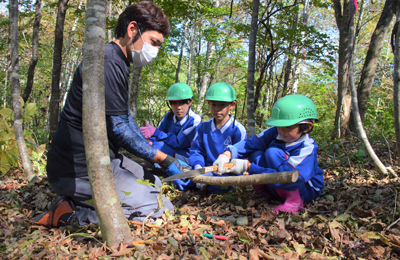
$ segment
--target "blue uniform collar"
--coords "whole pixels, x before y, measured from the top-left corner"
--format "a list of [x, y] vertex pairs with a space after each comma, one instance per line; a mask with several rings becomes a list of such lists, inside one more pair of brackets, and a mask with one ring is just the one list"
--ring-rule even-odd
[[[305, 141], [307, 139], [309, 139], [309, 134], [307, 133], [305, 134], [303, 134], [300, 138], [295, 141], [291, 143], [286, 143], [285, 147], [289, 147], [294, 146]], [[279, 133], [276, 138], [276, 140], [283, 141], [282, 138], [282, 137]]]
[[188, 119], [188, 115], [191, 116], [193, 112], [192, 113], [191, 107], [190, 107], [187, 114], [178, 122], [177, 118], [175, 114], [173, 116], [173, 121], [175, 125], [177, 122], [181, 125], [183, 125]]

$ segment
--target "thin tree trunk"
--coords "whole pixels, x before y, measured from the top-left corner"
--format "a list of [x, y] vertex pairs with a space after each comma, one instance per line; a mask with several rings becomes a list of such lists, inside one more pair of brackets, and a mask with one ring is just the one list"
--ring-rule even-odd
[[247, 87], [246, 85], [247, 93], [247, 134], [249, 138], [255, 134], [255, 118], [254, 95], [254, 83], [255, 65], [256, 43], [256, 39], [258, 27], [258, 20], [259, 0], [253, 0], [252, 14], [250, 31], [249, 44], [249, 57], [247, 77]]
[[20, 154], [24, 172], [29, 182], [36, 182], [38, 179], [33, 170], [28, 151], [26, 145], [23, 133], [23, 122], [21, 110], [20, 88], [19, 73], [18, 43], [18, 0], [10, 0], [9, 5], [9, 44], [9, 49], [10, 53], [11, 65], [9, 69], [11, 89], [12, 89], [12, 98], [14, 117], [14, 126], [15, 136], [18, 148]]
[[[359, 83], [357, 96], [358, 96], [360, 116], [362, 121], [364, 120], [370, 93], [371, 92], [380, 55], [384, 42], [384, 38], [386, 37], [390, 24], [393, 18], [392, 6], [395, 0], [386, 0], [384, 7], [379, 20], [373, 33], [370, 42], [364, 65], [361, 74], [360, 83]], [[350, 126], [350, 130], [355, 130], [354, 119], [353, 121], [351, 117]]]
[[132, 118], [136, 121], [137, 115], [137, 110], [138, 100], [139, 94], [140, 82], [142, 67], [137, 67], [133, 66], [131, 79], [131, 83], [129, 91], [129, 102], [131, 113]]
[[112, 173], [108, 145], [108, 140], [106, 131], [105, 112], [104, 68], [104, 55], [99, 55], [99, 53], [104, 53], [106, 8], [106, 2], [103, 0], [88, 0], [86, 10], [85, 39], [83, 45], [83, 56], [82, 75], [83, 91], [82, 95], [83, 103], [82, 113], [83, 119], [83, 132], [86, 158], [91, 189], [103, 239], [108, 245], [115, 248], [121, 243], [131, 244], [132, 238], [131, 233], [117, 195]]
[[193, 62], [195, 54], [194, 55], [196, 42], [195, 40], [196, 30], [196, 24], [193, 28], [192, 33], [190, 38], [188, 63], [187, 83], [190, 87], [191, 86], [192, 78], [192, 71]]
[[179, 74], [181, 66], [182, 59], [184, 50], [185, 43], [185, 39], [187, 34], [188, 29], [189, 19], [187, 19], [186, 23], [185, 21], [184, 32], [182, 36], [181, 45], [180, 55], [179, 56], [177, 68], [176, 67], [175, 83], [178, 83], [179, 81]]
[[340, 137], [342, 130], [348, 129], [348, 126], [350, 117], [351, 95], [349, 91], [349, 86], [348, 82], [349, 76], [349, 59], [351, 50], [349, 46], [352, 44], [349, 40], [349, 28], [354, 26], [354, 11], [349, 13], [350, 3], [352, 1], [346, 0], [343, 1], [343, 9], [341, 4], [341, 0], [331, 0], [334, 4], [336, 22], [339, 30], [339, 53], [338, 76], [338, 96], [334, 130], [332, 134], [334, 139]]
[[59, 0], [58, 12], [57, 15], [55, 33], [55, 38], [53, 60], [52, 78], [51, 89], [50, 112], [49, 118], [50, 116], [49, 125], [50, 123], [49, 136], [49, 141], [51, 146], [52, 136], [56, 130], [58, 122], [60, 109], [60, 82], [62, 63], [62, 57], [63, 37], [64, 25], [67, 6], [69, 0]]
[[[396, 0], [396, 22], [392, 32], [392, 49], [394, 53], [394, 62], [393, 81], [394, 87], [393, 85], [394, 91], [393, 95], [394, 111], [394, 119], [396, 139], [396, 143], [398, 158], [398, 166], [400, 161], [400, 25], [400, 0]], [[393, 41], [393, 36], [394, 38], [394, 44]]]
[[206, 62], [207, 66], [205, 66], [205, 71], [202, 76], [201, 79], [201, 85], [200, 85], [198, 101], [199, 103], [197, 109], [198, 113], [202, 115], [202, 108], [204, 101], [204, 99], [207, 88], [210, 78], [210, 68], [211, 62], [214, 52], [214, 43], [210, 41], [208, 41], [207, 45]]
[[[362, 123], [358, 107], [357, 92], [354, 80], [354, 64], [353, 60], [354, 52], [354, 37], [355, 39], [354, 30], [354, 23], [350, 23], [349, 30], [348, 29], [349, 35], [349, 46], [351, 50], [349, 58], [349, 66], [348, 64], [349, 70], [349, 86], [351, 93], [353, 110], [353, 116], [355, 120], [356, 129], [361, 140], [368, 155], [371, 159], [375, 167], [380, 173], [385, 174], [387, 173], [387, 170], [375, 153], [371, 145], [370, 144]], [[350, 13], [354, 13], [355, 7], [352, 2], [348, 11]]]
[[28, 99], [32, 90], [33, 83], [34, 79], [35, 68], [38, 60], [38, 55], [39, 33], [41, 17], [41, 0], [37, 0], [35, 6], [36, 6], [35, 17], [33, 26], [32, 41], [32, 55], [29, 66], [27, 81], [26, 87], [23, 95], [22, 96], [22, 97], [25, 103]]

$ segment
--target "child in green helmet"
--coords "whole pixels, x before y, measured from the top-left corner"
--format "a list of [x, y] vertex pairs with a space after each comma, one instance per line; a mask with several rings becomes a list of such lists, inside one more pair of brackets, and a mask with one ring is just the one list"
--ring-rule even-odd
[[168, 89], [167, 96], [167, 101], [169, 104], [171, 109], [164, 117], [157, 128], [151, 125], [140, 127], [140, 129], [144, 136], [149, 139], [153, 146], [159, 150], [176, 158], [188, 164], [189, 162], [189, 149], [196, 132], [196, 127], [200, 124], [202, 120], [200, 116], [193, 112], [191, 108], [193, 94], [191, 89], [186, 83], [175, 83]]
[[[190, 151], [190, 163], [193, 169], [207, 166], [211, 166], [215, 159], [229, 146], [239, 142], [247, 138], [247, 134], [243, 125], [236, 121], [230, 112], [236, 105], [236, 96], [234, 88], [229, 83], [219, 82], [210, 86], [206, 93], [205, 100], [208, 102], [213, 118], [201, 124], [197, 129], [197, 133], [192, 143]], [[214, 185], [210, 185], [201, 188], [205, 188], [210, 192], [223, 192], [229, 189]], [[208, 173], [209, 176], [215, 176], [211, 173]]]
[[[317, 152], [318, 147], [309, 135], [313, 128], [314, 121], [318, 120], [317, 111], [312, 101], [308, 98], [302, 95], [289, 95], [282, 98], [275, 103], [272, 110], [272, 117], [265, 123], [273, 127], [267, 129], [251, 138], [226, 148], [224, 153], [220, 155], [213, 164], [219, 166], [218, 173], [226, 172], [222, 165], [231, 161], [236, 165], [229, 171], [235, 173], [242, 173], [246, 171], [250, 174], [266, 174], [274, 172], [281, 172], [299, 170], [299, 177], [296, 183], [280, 183], [264, 185], [254, 185], [255, 192], [261, 192], [264, 190], [269, 190], [277, 197], [285, 200], [284, 204], [278, 206], [273, 209], [274, 213], [281, 211], [292, 212], [297, 212], [307, 203], [320, 196], [321, 192], [324, 187], [323, 176], [323, 171], [318, 167]], [[249, 158], [246, 160], [236, 158]]]

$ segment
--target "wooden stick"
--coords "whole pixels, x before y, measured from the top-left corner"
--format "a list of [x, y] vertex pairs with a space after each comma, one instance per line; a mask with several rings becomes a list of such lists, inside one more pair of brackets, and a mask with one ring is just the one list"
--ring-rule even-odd
[[297, 170], [295, 171], [281, 172], [271, 173], [257, 174], [240, 176], [218, 177], [198, 176], [197, 176], [191, 180], [196, 183], [201, 183], [210, 185], [229, 186], [236, 186], [257, 185], [262, 184], [285, 183], [293, 183], [297, 181], [299, 176], [299, 172]]

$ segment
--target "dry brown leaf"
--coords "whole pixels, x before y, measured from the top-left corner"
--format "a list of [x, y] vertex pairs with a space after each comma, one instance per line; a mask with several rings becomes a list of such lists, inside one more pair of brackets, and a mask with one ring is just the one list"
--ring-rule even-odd
[[326, 257], [318, 253], [314, 252], [310, 254], [307, 258], [307, 259], [314, 260], [326, 260]]
[[365, 252], [368, 256], [376, 259], [382, 259], [383, 255], [385, 251], [385, 249], [381, 246], [370, 246]]
[[251, 249], [249, 252], [249, 260], [259, 260], [259, 248], [257, 247], [258, 248]]

